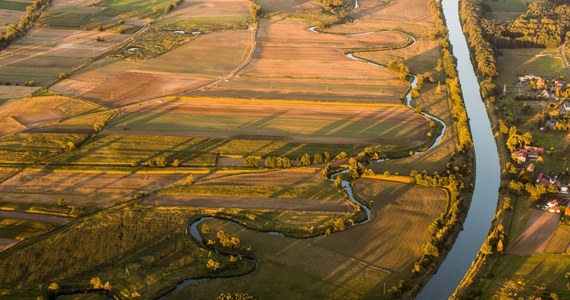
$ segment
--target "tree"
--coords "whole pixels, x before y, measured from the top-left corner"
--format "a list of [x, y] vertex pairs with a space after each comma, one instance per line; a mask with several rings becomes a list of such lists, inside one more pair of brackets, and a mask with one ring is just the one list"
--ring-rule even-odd
[[69, 78], [69, 75], [66, 73], [63, 72], [59, 74], [58, 77], [60, 79], [65, 79]]
[[503, 240], [501, 239], [500, 238], [497, 244], [497, 251], [498, 253], [502, 253], [503, 251]]
[[309, 154], [307, 153], [302, 156], [297, 164], [297, 166], [307, 166], [311, 164], [311, 158]]
[[248, 156], [244, 161], [244, 166], [247, 167], [252, 167], [257, 168], [259, 167], [259, 163], [260, 159], [257, 157], [252, 156]]
[[319, 164], [324, 162], [324, 158], [323, 157], [320, 153], [316, 153], [313, 158], [313, 164]]
[[510, 210], [512, 209], [511, 204], [511, 198], [509, 197], [504, 197], [503, 202], [503, 210]]
[[60, 197], [58, 200], [58, 206], [64, 206], [65, 202], [63, 198]]
[[209, 260], [208, 258], [207, 265], [206, 263], [207, 268], [213, 271], [216, 271], [221, 268], [220, 265], [220, 263], [210, 258]]
[[51, 282], [49, 286], [48, 287], [48, 291], [52, 293], [56, 293], [55, 292], [59, 291], [60, 287], [56, 282]]
[[94, 277], [90, 279], [90, 284], [93, 289], [101, 289], [103, 287], [101, 279], [97, 277]]
[[206, 223], [202, 223], [201, 227], [200, 229], [202, 234], [209, 234], [210, 232], [210, 228], [208, 224]]
[[193, 184], [193, 175], [191, 174], [189, 174], [186, 178], [184, 182], [184, 186], [185, 185], [189, 186]]

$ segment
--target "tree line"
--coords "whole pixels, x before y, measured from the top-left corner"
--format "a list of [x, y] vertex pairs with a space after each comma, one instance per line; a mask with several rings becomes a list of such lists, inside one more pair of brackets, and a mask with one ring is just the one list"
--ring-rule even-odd
[[52, 0], [37, 0], [32, 3], [32, 5], [27, 6], [25, 14], [19, 20], [18, 24], [11, 24], [8, 28], [4, 34], [0, 34], [0, 50], [4, 49], [11, 43], [19, 38], [23, 36], [31, 29], [33, 24], [39, 17], [45, 8], [50, 4], [51, 4]]
[[496, 20], [482, 20], [481, 24], [485, 32], [495, 47], [506, 48], [520, 48], [527, 47], [531, 48], [542, 47], [554, 48], [560, 46], [564, 41], [566, 35], [570, 27], [570, 5], [566, 4], [543, 1], [538, 1], [529, 4], [527, 10], [524, 14], [513, 20], [506, 21]]

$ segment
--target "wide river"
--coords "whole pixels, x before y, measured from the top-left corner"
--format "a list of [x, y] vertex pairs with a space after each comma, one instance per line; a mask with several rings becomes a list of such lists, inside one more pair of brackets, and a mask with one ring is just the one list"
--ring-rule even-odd
[[485, 106], [480, 95], [478, 82], [470, 59], [470, 55], [459, 18], [458, 0], [443, 0], [443, 12], [449, 32], [449, 37], [457, 62], [458, 72], [473, 138], [476, 161], [476, 178], [472, 202], [462, 231], [459, 235], [454, 245], [437, 272], [415, 299], [446, 299], [451, 295], [470, 267], [487, 235], [496, 209], [500, 179], [500, 165], [498, 153]]

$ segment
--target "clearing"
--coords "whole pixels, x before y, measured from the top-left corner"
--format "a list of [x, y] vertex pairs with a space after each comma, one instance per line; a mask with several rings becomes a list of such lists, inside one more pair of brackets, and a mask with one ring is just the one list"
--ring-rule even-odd
[[540, 210], [533, 210], [529, 219], [525, 227], [520, 235], [509, 243], [510, 245], [507, 249], [508, 254], [521, 255], [530, 255], [536, 253], [543, 253], [548, 242], [551, 238], [556, 230], [560, 216], [559, 215]]

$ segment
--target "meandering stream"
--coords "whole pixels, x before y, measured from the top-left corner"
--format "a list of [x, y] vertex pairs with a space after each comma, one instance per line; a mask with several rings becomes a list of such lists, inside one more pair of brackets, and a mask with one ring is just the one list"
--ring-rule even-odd
[[[341, 180], [341, 186], [349, 199], [353, 203], [366, 213], [366, 218], [354, 225], [363, 224], [369, 222], [372, 218], [371, 213], [371, 209], [356, 199], [353, 193], [352, 187], [350, 182], [346, 180]], [[439, 134], [433, 141], [429, 147], [422, 151], [416, 151], [413, 155], [418, 155], [426, 151], [428, 151], [439, 145], [446, 131], [447, 127], [445, 123], [440, 119], [432, 115], [422, 112], [423, 116], [440, 124], [441, 130]], [[205, 221], [215, 219], [215, 217], [203, 217], [196, 220], [190, 224], [190, 235], [196, 242], [202, 246], [217, 251], [205, 244], [198, 228], [201, 223]], [[200, 283], [215, 278], [196, 278], [185, 280], [177, 285], [173, 290], [159, 299], [161, 300], [172, 294], [177, 292], [182, 289], [194, 284]], [[409, 75], [413, 77], [405, 97], [405, 105], [415, 111], [415, 107], [411, 104], [412, 99], [411, 92], [417, 85], [417, 77], [412, 74]], [[381, 68], [386, 68], [386, 66], [369, 61], [365, 59], [354, 56], [354, 53], [350, 52], [345, 54], [347, 58], [355, 60]], [[329, 180], [334, 181], [336, 177], [349, 172], [348, 168], [331, 175]], [[271, 231], [266, 234], [281, 236], [287, 236], [281, 232]], [[375, 32], [363, 32], [365, 33], [347, 34], [347, 36], [352, 36], [373, 34]], [[411, 42], [405, 46], [413, 44], [416, 40], [413, 36], [402, 33], [406, 35]], [[322, 34], [318, 31], [314, 25], [307, 29], [315, 33]], [[380, 163], [388, 159], [379, 159], [381, 160], [372, 161], [371, 164]], [[239, 225], [241, 224], [227, 220], [223, 220]], [[259, 265], [256, 261], [256, 268]]]

